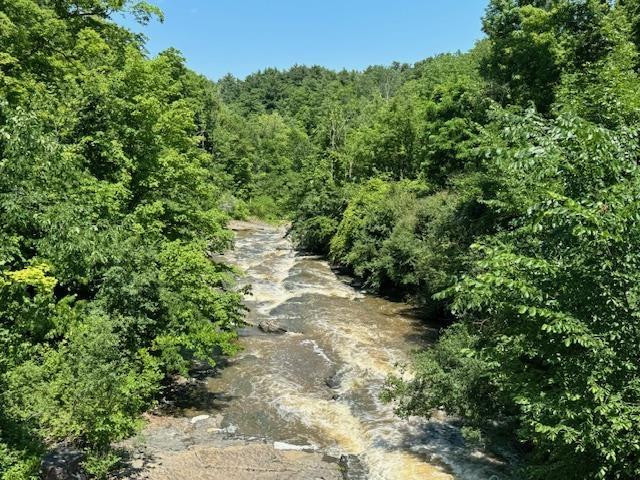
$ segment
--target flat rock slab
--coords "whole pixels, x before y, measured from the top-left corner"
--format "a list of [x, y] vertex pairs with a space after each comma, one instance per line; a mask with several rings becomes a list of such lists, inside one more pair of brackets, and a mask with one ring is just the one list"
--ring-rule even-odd
[[150, 480], [315, 480], [342, 480], [342, 474], [339, 465], [325, 460], [321, 453], [299, 451], [277, 450], [271, 445], [261, 444], [249, 444], [224, 447], [207, 447], [195, 446], [179, 452], [156, 452], [155, 458], [140, 477]]

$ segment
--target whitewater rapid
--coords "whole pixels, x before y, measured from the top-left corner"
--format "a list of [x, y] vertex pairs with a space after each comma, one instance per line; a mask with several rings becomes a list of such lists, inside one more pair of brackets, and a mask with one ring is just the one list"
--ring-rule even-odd
[[[210, 406], [223, 414], [225, 424], [241, 435], [265, 438], [282, 445], [306, 446], [336, 457], [347, 455], [358, 463], [360, 472], [346, 477], [379, 480], [434, 479], [502, 479], [500, 463], [483, 453], [467, 447], [457, 429], [444, 420], [402, 419], [394, 414], [392, 406], [382, 403], [378, 397], [389, 374], [400, 374], [414, 349], [427, 347], [437, 335], [437, 325], [429, 326], [418, 318], [409, 306], [364, 294], [349, 286], [348, 281], [333, 272], [326, 260], [297, 253], [281, 228], [252, 224], [236, 232], [235, 247], [226, 259], [244, 271], [243, 282], [251, 286], [252, 294], [246, 299], [249, 326], [241, 332], [242, 353], [217, 375], [207, 379], [207, 388], [215, 400]], [[288, 331], [281, 335], [263, 333], [254, 326], [265, 320], [276, 323]]]

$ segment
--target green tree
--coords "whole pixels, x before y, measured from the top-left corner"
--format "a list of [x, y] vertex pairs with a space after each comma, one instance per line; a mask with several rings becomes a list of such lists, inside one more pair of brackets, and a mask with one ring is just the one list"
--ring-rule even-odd
[[492, 178], [502, 178], [501, 187], [485, 200], [512, 219], [510, 229], [476, 243], [469, 271], [458, 282], [438, 296], [452, 299], [452, 310], [463, 320], [463, 326], [449, 332], [435, 350], [419, 357], [417, 378], [407, 384], [393, 380], [390, 395], [399, 398], [401, 413], [423, 413], [442, 405], [486, 427], [487, 412], [516, 424], [518, 437], [535, 445], [527, 475], [532, 478], [635, 478], [638, 474], [638, 439], [633, 426], [638, 422], [638, 396], [637, 343], [639, 333], [634, 300], [638, 261], [636, 249], [638, 168], [626, 154], [636, 151], [636, 136], [630, 131], [613, 132], [567, 115], [549, 124], [533, 117], [503, 132], [501, 147], [494, 137], [490, 140], [495, 150], [490, 170]]
[[486, 72], [491, 80], [508, 88], [509, 102], [526, 106], [530, 101], [543, 113], [548, 112], [554, 100], [555, 90], [563, 73], [575, 72], [607, 55], [616, 44], [616, 32], [607, 26], [608, 18], [611, 13], [611, 3], [605, 0], [589, 0], [585, 1], [567, 0], [538, 1], [534, 0], [491, 0], [484, 19], [484, 29], [491, 41], [490, 53], [487, 59]]
[[0, 91], [0, 340], [0, 478], [11, 480], [37, 477], [41, 454], [59, 442], [70, 442], [86, 450], [86, 470], [100, 477], [119, 460], [109, 450], [111, 443], [134, 433], [140, 424], [139, 415], [153, 404], [165, 375], [186, 371], [194, 357], [212, 362], [215, 356], [235, 352], [235, 331], [241, 320], [241, 294], [235, 290], [232, 271], [209, 260], [210, 254], [230, 246], [231, 234], [224, 228], [227, 216], [220, 210], [220, 193], [229, 181], [212, 155], [212, 141], [221, 108], [215, 85], [187, 70], [180, 53], [171, 49], [149, 60], [136, 36], [109, 20], [113, 13], [126, 11], [145, 22], [160, 12], [146, 3], [121, 1], [41, 2], [22, 0], [0, 3], [0, 55], [3, 63]]

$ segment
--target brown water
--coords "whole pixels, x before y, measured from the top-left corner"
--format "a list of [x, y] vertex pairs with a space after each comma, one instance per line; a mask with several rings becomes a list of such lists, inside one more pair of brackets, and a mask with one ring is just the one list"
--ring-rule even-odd
[[498, 463], [480, 452], [466, 448], [457, 429], [445, 422], [416, 419], [403, 420], [395, 416], [391, 406], [383, 404], [378, 398], [386, 376], [400, 371], [398, 365], [407, 361], [411, 351], [429, 344], [435, 337], [437, 330], [415, 317], [409, 305], [392, 302], [356, 291], [332, 271], [325, 260], [298, 254], [284, 235], [284, 229], [256, 225], [252, 229], [237, 232], [236, 246], [227, 258], [244, 270], [246, 283], [251, 284], [253, 293], [247, 300], [248, 321], [254, 324], [269, 318], [289, 331], [283, 335], [266, 334], [253, 327], [243, 329], [241, 341], [244, 350], [218, 376], [207, 379], [207, 389], [216, 400], [215, 406], [224, 416], [224, 426], [239, 435], [250, 436], [317, 449], [335, 456], [346, 454], [358, 459], [366, 472], [358, 476], [374, 480], [459, 478], [464, 479], [503, 478]]

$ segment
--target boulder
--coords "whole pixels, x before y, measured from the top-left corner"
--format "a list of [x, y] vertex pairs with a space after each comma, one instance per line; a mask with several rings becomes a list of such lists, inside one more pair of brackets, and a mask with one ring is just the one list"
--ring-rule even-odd
[[195, 424], [202, 421], [206, 420], [210, 418], [210, 415], [199, 415], [194, 417], [190, 419], [191, 424]]
[[258, 323], [258, 328], [262, 331], [266, 333], [283, 334], [288, 331], [280, 325], [271, 320], [265, 320]]
[[332, 389], [338, 389], [341, 383], [341, 379], [340, 376], [338, 372], [334, 370], [331, 375], [326, 378], [325, 381], [326, 386]]
[[345, 454], [340, 457], [339, 464], [342, 469], [345, 480], [365, 480], [369, 478], [369, 473], [366, 466], [357, 455]]

